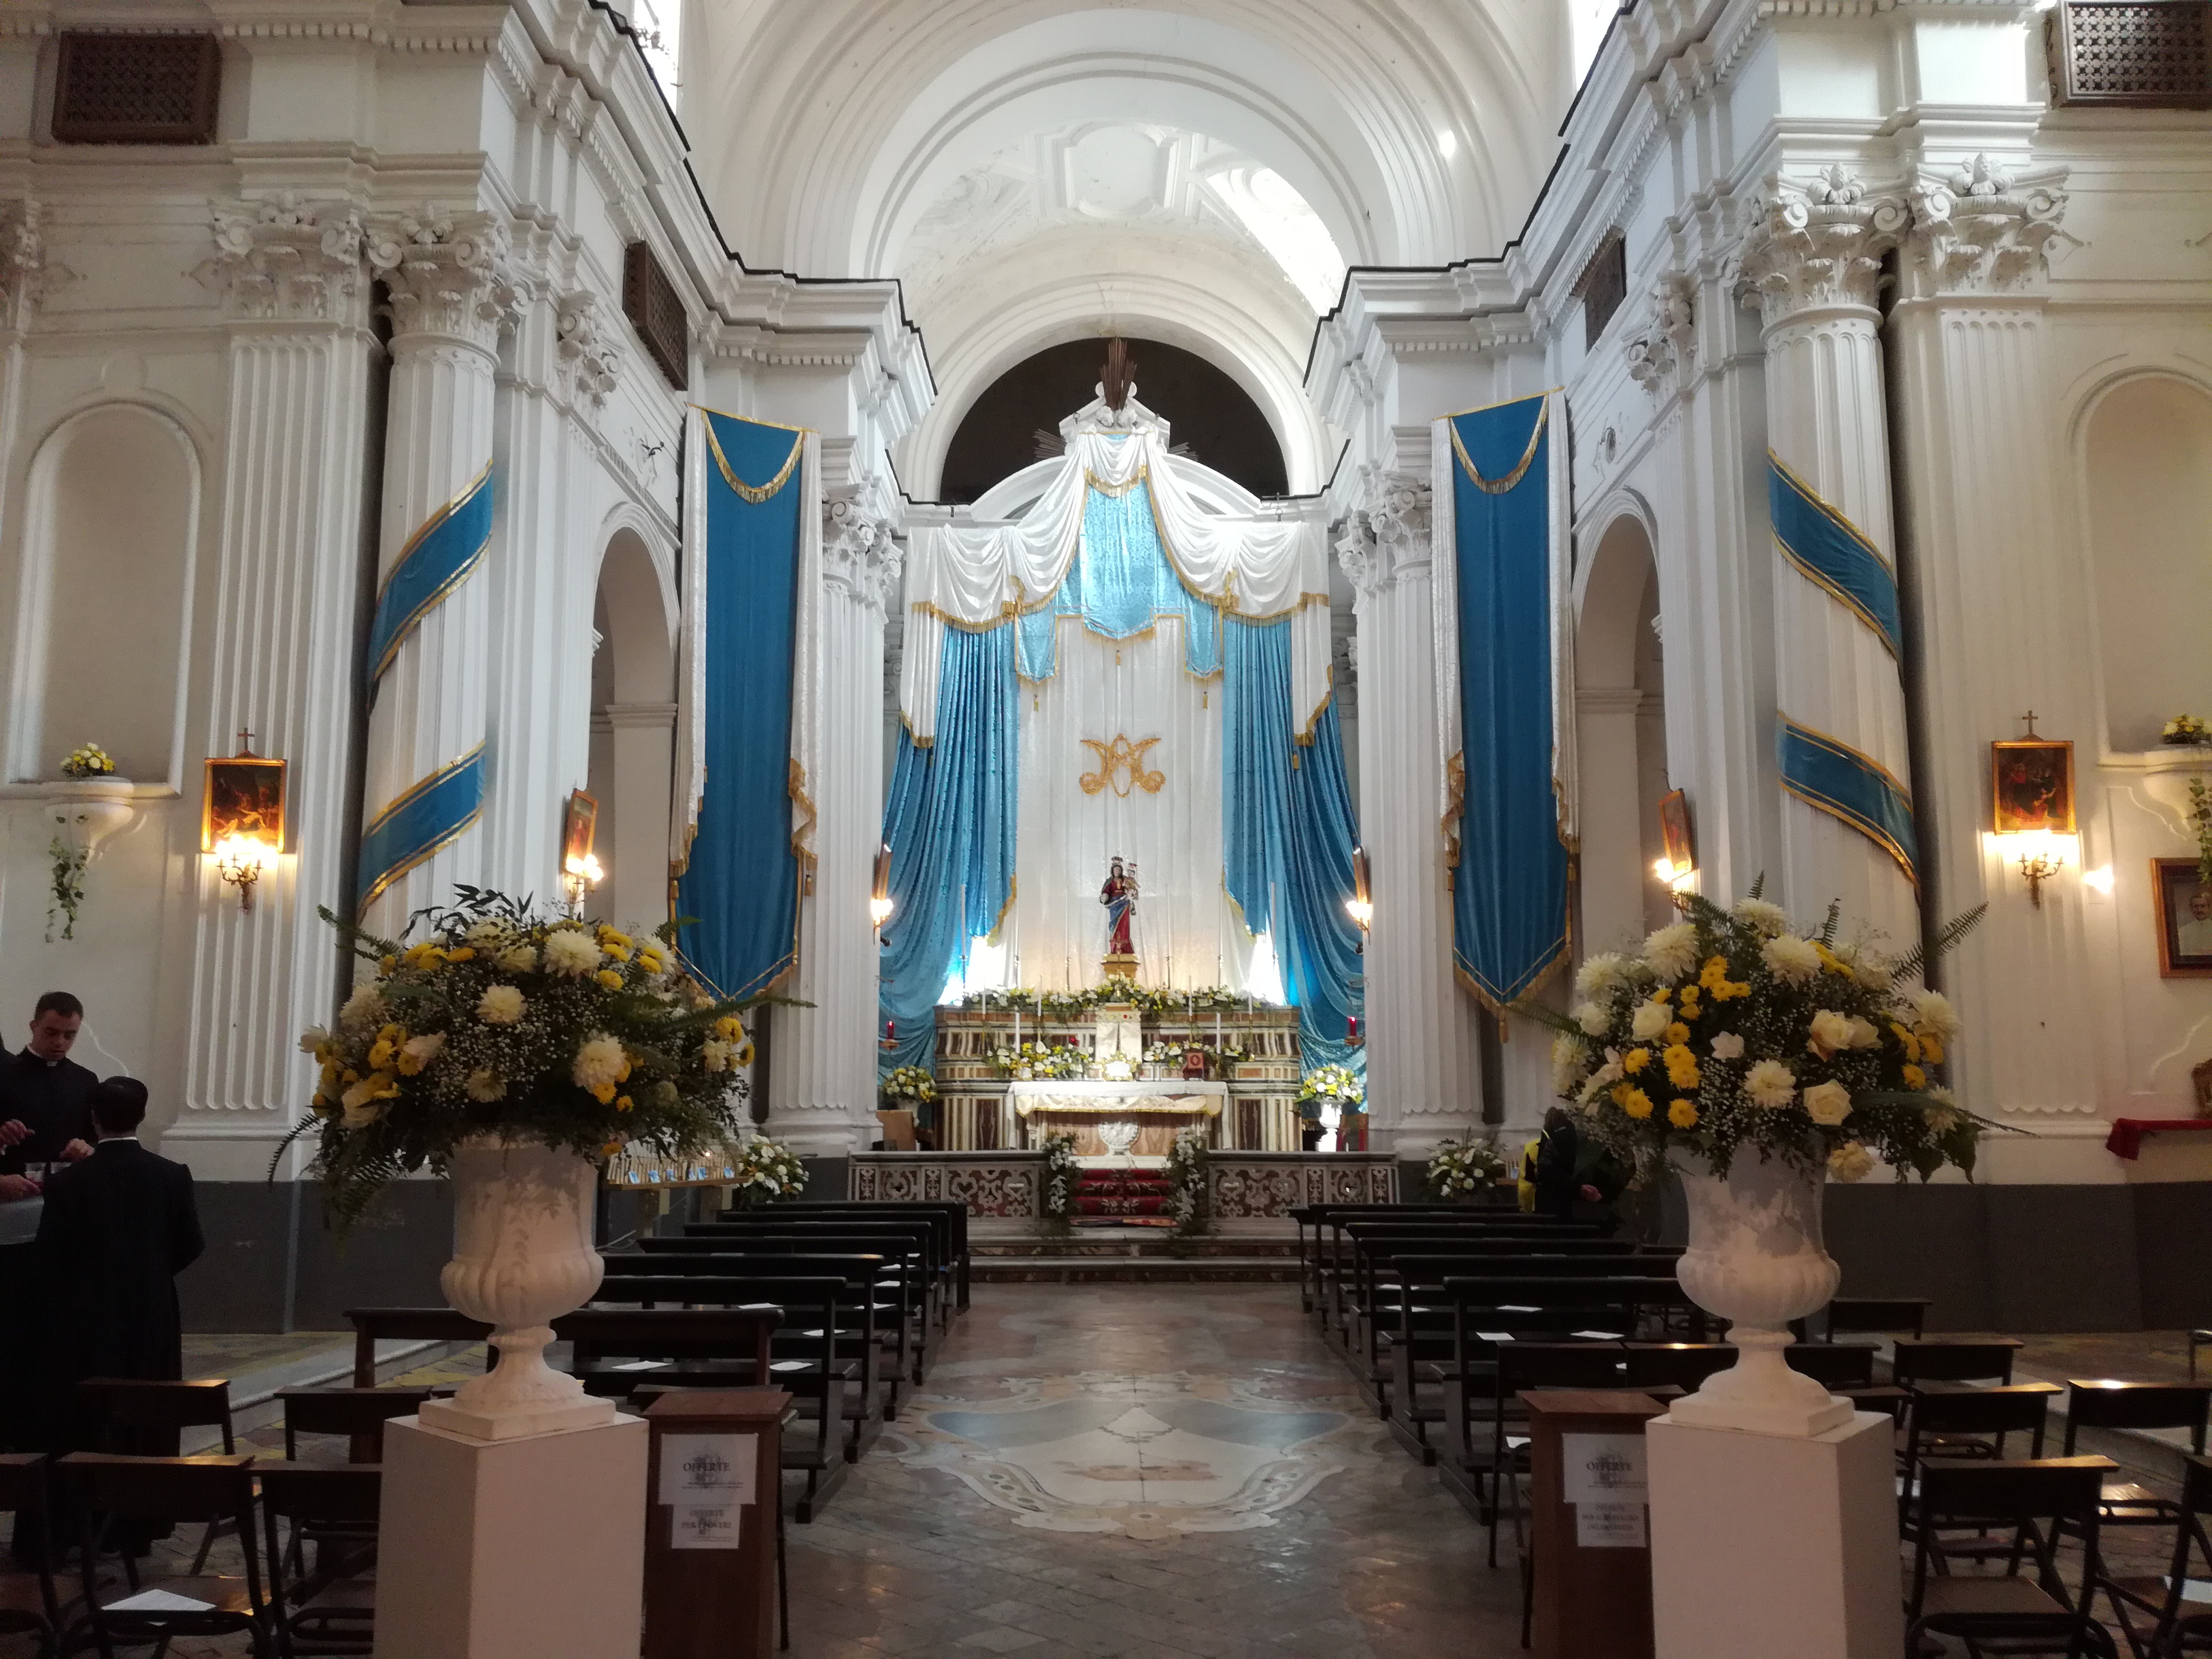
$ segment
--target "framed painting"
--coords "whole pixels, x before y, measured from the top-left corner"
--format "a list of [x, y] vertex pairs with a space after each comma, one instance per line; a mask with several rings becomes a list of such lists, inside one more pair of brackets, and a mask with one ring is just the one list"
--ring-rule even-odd
[[1697, 866], [1689, 808], [1684, 791], [1674, 788], [1663, 796], [1659, 804], [1659, 817], [1665, 857], [1677, 877], [1686, 874]]
[[243, 755], [206, 759], [204, 781], [202, 851], [211, 854], [225, 840], [238, 836], [282, 852], [285, 845], [286, 762], [281, 759]]
[[2212, 977], [2212, 884], [2204, 883], [2197, 860], [2191, 858], [2160, 858], [2152, 860], [2160, 974], [2167, 977]]
[[562, 846], [563, 869], [574, 870], [580, 867], [581, 862], [593, 854], [598, 805], [595, 797], [579, 788], [568, 797], [564, 816]]
[[1997, 835], [2045, 832], [2070, 835], [2075, 833], [2073, 751], [2071, 742], [2034, 739], [1992, 742], [1992, 828]]

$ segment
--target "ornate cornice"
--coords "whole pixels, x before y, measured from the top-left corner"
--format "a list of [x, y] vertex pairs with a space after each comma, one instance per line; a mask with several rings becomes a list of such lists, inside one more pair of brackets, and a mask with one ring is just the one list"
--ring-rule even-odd
[[305, 204], [288, 190], [264, 200], [211, 203], [211, 230], [217, 252], [203, 269], [204, 278], [221, 288], [229, 308], [237, 315], [259, 319], [337, 323], [361, 322], [364, 232], [359, 210], [343, 202]]
[[489, 352], [495, 349], [500, 329], [509, 320], [516, 299], [516, 281], [507, 267], [508, 236], [505, 228], [489, 213], [429, 208], [375, 220], [368, 227], [368, 253], [370, 264], [389, 285], [395, 337], [445, 334]]
[[2063, 168], [2016, 178], [1983, 154], [1971, 163], [1944, 173], [1924, 169], [1910, 188], [1912, 222], [1904, 267], [1905, 293], [1917, 299], [1942, 293], [2000, 294], [2021, 292], [2039, 286], [2047, 270], [2047, 244], [2058, 232], [2069, 198], [2057, 186], [2066, 176]]
[[893, 522], [865, 511], [855, 499], [840, 496], [825, 501], [823, 510], [824, 580], [830, 588], [880, 616], [884, 614], [902, 568], [903, 554], [895, 538]]
[[1431, 562], [1432, 490], [1429, 479], [1410, 472], [1370, 470], [1362, 481], [1365, 506], [1351, 513], [1345, 523], [1345, 534], [1334, 544], [1338, 558], [1359, 599], [1367, 599], [1415, 574], [1425, 573]]
[[1882, 256], [1897, 245], [1910, 222], [1910, 212], [1904, 197], [1893, 190], [1870, 189], [1846, 168], [1836, 164], [1812, 180], [1789, 180], [1776, 173], [1767, 178], [1762, 210], [1745, 241], [1741, 260], [1740, 294], [1757, 301], [1769, 329], [1822, 312], [1843, 310], [1874, 313]]

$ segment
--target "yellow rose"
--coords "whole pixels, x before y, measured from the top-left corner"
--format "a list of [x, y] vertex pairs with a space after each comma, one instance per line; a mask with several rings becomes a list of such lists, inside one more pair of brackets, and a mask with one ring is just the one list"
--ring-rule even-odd
[[1694, 1103], [1688, 1099], [1678, 1097], [1670, 1103], [1668, 1114], [1669, 1122], [1675, 1127], [1685, 1130], [1693, 1127], [1698, 1121], [1699, 1115]]
[[618, 972], [610, 969], [600, 969], [595, 973], [594, 977], [597, 982], [604, 988], [611, 990], [620, 988], [623, 982], [622, 976]]

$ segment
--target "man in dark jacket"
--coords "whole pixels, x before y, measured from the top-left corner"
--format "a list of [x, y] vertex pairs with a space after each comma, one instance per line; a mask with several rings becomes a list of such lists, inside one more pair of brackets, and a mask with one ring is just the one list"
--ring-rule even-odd
[[94, 1134], [88, 1101], [96, 1077], [67, 1058], [83, 1020], [82, 1005], [70, 992], [51, 991], [39, 998], [30, 1027], [30, 1042], [20, 1054], [0, 1054], [0, 1332], [13, 1334], [0, 1342], [0, 1450], [35, 1450], [35, 1358], [26, 1336], [35, 1319], [35, 1238], [40, 1220], [42, 1176], [46, 1167], [91, 1157]]
[[1573, 1206], [1581, 1194], [1582, 1184], [1577, 1171], [1580, 1151], [1579, 1138], [1571, 1117], [1564, 1108], [1554, 1106], [1547, 1110], [1537, 1149], [1534, 1185], [1536, 1211], [1564, 1221], [1573, 1218]]

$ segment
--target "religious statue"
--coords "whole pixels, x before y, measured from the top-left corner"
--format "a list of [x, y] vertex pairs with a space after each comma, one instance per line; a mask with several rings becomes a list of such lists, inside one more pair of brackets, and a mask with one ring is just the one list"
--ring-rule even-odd
[[1100, 895], [1100, 902], [1108, 911], [1106, 959], [1109, 973], [1118, 967], [1133, 968], [1136, 959], [1133, 939], [1133, 913], [1140, 892], [1135, 865], [1115, 855]]

